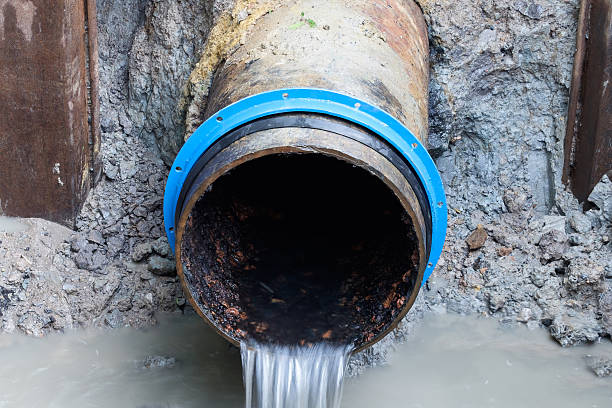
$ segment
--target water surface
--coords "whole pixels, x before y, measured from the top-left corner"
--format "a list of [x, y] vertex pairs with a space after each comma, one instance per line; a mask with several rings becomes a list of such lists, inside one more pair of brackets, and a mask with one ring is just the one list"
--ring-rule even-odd
[[[48, 407], [52, 408], [119, 407], [244, 407], [240, 351], [231, 347], [195, 315], [185, 317], [174, 315], [173, 319], [163, 319], [160, 326], [146, 331], [133, 329], [76, 331], [40, 339], [9, 335], [0, 335], [0, 408]], [[447, 315], [431, 315], [410, 342], [399, 347], [392, 357], [389, 365], [368, 370], [360, 377], [347, 379], [344, 389], [342, 407], [425, 407], [429, 408], [472, 407], [612, 407], [612, 378], [597, 378], [587, 369], [583, 359], [584, 354], [612, 354], [612, 345], [608, 342], [589, 347], [562, 349], [543, 331], [523, 328], [503, 329], [494, 321]], [[169, 368], [143, 368], [142, 360], [151, 355], [176, 357], [176, 366]]]

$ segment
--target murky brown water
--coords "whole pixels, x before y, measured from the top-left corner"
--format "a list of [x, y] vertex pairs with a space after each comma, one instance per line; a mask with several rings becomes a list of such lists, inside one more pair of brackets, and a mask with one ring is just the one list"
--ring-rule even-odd
[[[145, 331], [125, 329], [110, 332], [97, 330], [76, 332], [39, 339], [0, 335], [0, 408], [51, 407], [71, 408], [101, 407], [243, 407], [244, 398], [239, 350], [232, 348], [195, 316], [163, 321], [159, 327]], [[543, 332], [524, 329], [502, 329], [493, 321], [454, 316], [429, 316], [412, 341], [398, 348], [389, 366], [370, 369], [361, 377], [349, 379], [345, 385], [343, 407], [459, 407], [612, 407], [612, 378], [597, 379], [586, 367], [582, 357], [586, 354], [612, 354], [611, 342], [590, 347], [561, 349]], [[173, 356], [177, 361], [173, 368], [143, 368], [141, 361], [151, 355]]]

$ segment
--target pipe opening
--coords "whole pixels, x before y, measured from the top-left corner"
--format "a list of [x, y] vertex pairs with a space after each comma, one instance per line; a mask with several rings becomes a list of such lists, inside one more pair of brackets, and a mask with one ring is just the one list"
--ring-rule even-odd
[[184, 283], [205, 318], [224, 335], [235, 342], [249, 337], [261, 342], [288, 344], [305, 344], [323, 341], [361, 345], [383, 335], [408, 309], [407, 304], [419, 284], [419, 243], [411, 219], [395, 194], [383, 181], [366, 170], [346, 161], [320, 154], [273, 154], [245, 162], [216, 180], [194, 205], [186, 221], [180, 245]]

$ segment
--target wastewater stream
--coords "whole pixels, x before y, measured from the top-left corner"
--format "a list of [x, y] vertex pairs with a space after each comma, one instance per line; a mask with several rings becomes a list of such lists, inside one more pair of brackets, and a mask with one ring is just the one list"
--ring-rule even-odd
[[[13, 335], [0, 335], [0, 408], [47, 407], [51, 408], [122, 407], [135, 408], [156, 407], [244, 407], [245, 403], [240, 350], [231, 347], [195, 315], [161, 317], [159, 326], [144, 331], [128, 328], [111, 331], [99, 329], [73, 331], [40, 339]], [[471, 407], [612, 407], [612, 378], [598, 378], [586, 367], [584, 355], [612, 354], [612, 344], [607, 342], [594, 345], [562, 349], [542, 330], [529, 330], [525, 327], [503, 328], [494, 320], [450, 315], [428, 315], [411, 340], [393, 352], [388, 365], [369, 369], [361, 376], [348, 378], [345, 382], [341, 407], [367, 407], [452, 408]], [[338, 370], [329, 369], [330, 378], [338, 379]]]

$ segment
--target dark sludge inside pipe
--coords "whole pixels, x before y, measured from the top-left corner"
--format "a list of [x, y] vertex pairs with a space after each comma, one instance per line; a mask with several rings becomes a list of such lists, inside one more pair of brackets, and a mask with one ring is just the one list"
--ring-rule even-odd
[[219, 331], [237, 341], [248, 338], [263, 342], [286, 344], [308, 344], [318, 342], [365, 344], [387, 330], [403, 309], [418, 283], [419, 258], [417, 237], [410, 218], [393, 192], [378, 178], [366, 170], [336, 158], [318, 154], [275, 154], [246, 162], [218, 179], [196, 203], [187, 220], [181, 247], [184, 273], [187, 287], [200, 309]]

